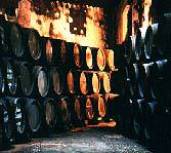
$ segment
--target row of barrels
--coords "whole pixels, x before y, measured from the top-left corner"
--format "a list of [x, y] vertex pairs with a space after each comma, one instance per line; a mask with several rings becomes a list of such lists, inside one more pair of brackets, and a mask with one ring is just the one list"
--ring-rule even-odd
[[122, 123], [123, 133], [126, 134], [146, 143], [149, 146], [155, 145], [159, 143], [166, 142], [168, 139], [170, 142], [170, 126], [169, 122], [171, 121], [170, 113], [171, 103], [170, 104], [171, 98], [170, 94], [171, 92], [171, 80], [170, 82], [171, 75], [170, 71], [171, 66], [170, 53], [170, 29], [168, 28], [171, 22], [169, 14], [165, 14], [159, 21], [159, 23], [151, 24], [147, 29], [140, 27], [142, 28], [137, 29], [137, 33], [136, 36], [129, 36], [125, 43], [125, 56], [126, 60], [125, 71], [125, 90], [126, 88], [125, 97], [125, 102], [123, 105], [122, 113], [123, 121]]
[[18, 25], [6, 22], [2, 22], [4, 23], [0, 23], [0, 40], [1, 56], [13, 56], [22, 60], [33, 61], [31, 62], [39, 63], [39, 65], [58, 65], [63, 66], [69, 68], [74, 68], [90, 70], [98, 70], [102, 71], [104, 70], [111, 71], [115, 71], [114, 58], [114, 51], [110, 49], [101, 49], [97, 48], [80, 46], [79, 44], [66, 42], [62, 40], [51, 39], [49, 38], [41, 37], [36, 30], [22, 28]]
[[1, 118], [3, 122], [1, 122], [1, 137], [1, 144], [6, 145], [12, 142], [20, 142], [28, 138], [36, 133], [43, 134], [47, 134], [53, 129], [56, 133], [61, 127], [63, 130], [64, 126], [70, 127], [71, 125], [78, 126], [78, 124], [84, 125], [86, 120], [91, 121], [95, 121], [101, 118], [110, 118], [114, 114], [114, 110], [116, 107], [112, 109], [110, 108], [117, 104], [117, 102], [113, 103], [114, 99], [118, 99], [118, 95], [114, 94], [107, 94], [105, 95], [73, 96], [69, 97], [64, 96], [56, 98], [49, 98], [49, 97], [42, 99], [36, 99], [20, 97], [16, 98], [12, 97], [5, 97], [0, 99]]
[[171, 31], [170, 27], [171, 23], [171, 14], [169, 13], [167, 13], [162, 16], [158, 23], [154, 23], [148, 27], [146, 28], [140, 27], [142, 28], [137, 29], [137, 32], [135, 36], [129, 36], [128, 35], [127, 40], [125, 43], [125, 55], [127, 59], [130, 63], [131, 60], [132, 62], [139, 61], [149, 61], [154, 60], [152, 61], [158, 60], [164, 58], [170, 59], [171, 55], [170, 53], [171, 45], [171, 38], [170, 40]]
[[157, 118], [156, 116], [162, 112], [165, 111], [166, 106], [169, 106], [171, 98], [169, 92], [170, 94], [171, 89], [170, 87], [171, 83], [169, 77], [168, 69], [171, 66], [169, 61], [165, 60], [160, 60], [162, 61], [156, 61], [155, 63], [151, 62], [152, 63], [136, 64], [134, 63], [131, 69], [126, 69], [127, 73], [126, 80], [126, 102], [127, 100], [126, 106], [129, 111], [127, 112], [122, 112], [125, 114], [127, 127], [126, 127], [128, 131], [132, 133], [135, 137], [140, 139], [144, 138], [146, 140], [154, 140], [157, 129], [158, 131], [157, 123], [159, 124], [159, 122], [157, 122]]
[[[165, 95], [169, 95], [171, 82], [170, 79], [171, 75], [169, 71], [169, 70], [171, 67], [171, 61], [170, 61], [166, 59], [164, 59], [153, 62], [141, 64], [138, 64], [134, 63], [134, 64], [127, 67], [126, 70], [126, 76], [128, 81], [129, 91], [131, 98], [136, 98], [136, 99], [145, 97], [147, 100], [158, 99], [160, 102], [161, 103], [165, 104], [169, 102], [170, 97], [169, 97]], [[167, 98], [168, 100], [165, 99]]]
[[44, 97], [48, 95], [74, 94], [83, 94], [83, 95], [95, 93], [95, 94], [102, 93], [109, 93], [115, 89], [116, 89], [116, 85], [112, 82], [116, 81], [117, 71], [112, 73], [96, 71], [78, 71], [73, 69], [71, 70], [65, 71], [56, 66], [47, 67], [43, 66], [33, 66], [27, 62], [20, 62], [5, 58], [1, 63], [0, 74], [0, 88], [1, 94], [19, 95], [32, 96], [33, 94], [36, 96], [40, 95], [40, 96]]

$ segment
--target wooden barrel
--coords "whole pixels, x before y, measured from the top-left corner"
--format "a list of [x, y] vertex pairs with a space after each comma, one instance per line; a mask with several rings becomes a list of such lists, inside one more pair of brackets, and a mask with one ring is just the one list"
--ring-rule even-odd
[[104, 72], [102, 75], [103, 89], [105, 94], [106, 93], [110, 93], [111, 91], [111, 75], [108, 73]]
[[35, 91], [35, 96], [41, 95], [39, 96], [44, 97], [48, 94], [49, 90], [49, 78], [47, 70], [45, 67], [37, 66], [36, 65], [33, 69], [34, 81], [35, 81], [34, 85]]
[[86, 105], [86, 115], [88, 120], [95, 120], [93, 121], [102, 120], [106, 115], [106, 105], [104, 97], [100, 95], [90, 95], [92, 96], [87, 96]]
[[83, 63], [82, 50], [80, 45], [78, 44], [74, 44], [73, 49], [72, 53], [73, 52], [74, 61], [75, 65], [77, 68], [81, 68], [81, 67]]
[[94, 63], [93, 58], [92, 51], [90, 47], [87, 47], [85, 52], [86, 52], [85, 60], [86, 62], [86, 66], [84, 66], [91, 70], [92, 68], [93, 70], [93, 65]]
[[106, 58], [105, 51], [101, 49], [98, 49], [96, 59], [97, 65], [99, 70], [102, 71], [105, 69], [106, 65]]
[[40, 129], [42, 121], [41, 111], [40, 109], [39, 102], [35, 99], [27, 99], [25, 106], [26, 110], [26, 113], [28, 121], [29, 128], [32, 133], [37, 133]]
[[98, 113], [101, 118], [102, 116], [102, 118], [106, 116], [106, 103], [103, 97], [101, 96], [99, 96], [98, 101]]
[[46, 124], [48, 128], [54, 128], [56, 126], [57, 120], [57, 106], [55, 100], [52, 98], [47, 98], [44, 100], [45, 114], [45, 118]]
[[107, 70], [114, 71], [115, 69], [115, 59], [114, 50], [110, 49], [105, 49], [106, 56], [107, 66]]
[[45, 37], [41, 39], [42, 43], [43, 53], [43, 57], [41, 59], [41, 63], [45, 65], [62, 65], [61, 49], [61, 45], [62, 41], [61, 40], [46, 38]]
[[81, 85], [79, 87], [82, 94], [85, 95], [88, 93], [88, 79], [89, 79], [86, 75], [86, 73], [82, 72], [80, 75], [80, 77], [78, 81], [81, 82], [79, 84]]
[[73, 94], [76, 93], [85, 95], [89, 93], [92, 93], [93, 91], [93, 86], [94, 84], [94, 90], [96, 91], [98, 89], [95, 89], [97, 85], [96, 86], [96, 82], [92, 82], [92, 79], [96, 81], [95, 78], [96, 80], [95, 76], [93, 79], [92, 73], [88, 73], [81, 71], [76, 71], [70, 70], [67, 74], [67, 84], [69, 93]]
[[75, 85], [76, 87], [75, 83], [75, 79], [79, 80], [77, 79], [79, 78], [74, 77], [74, 75], [72, 71], [70, 70], [67, 74], [67, 80], [66, 78], [67, 81], [68, 91], [70, 94], [74, 94], [76, 91], [75, 90], [76, 88]]
[[54, 95], [61, 95], [62, 93], [66, 93], [64, 90], [66, 86], [65, 83], [65, 79], [66, 75], [65, 77], [66, 73], [65, 72], [60, 70], [60, 69], [56, 67], [52, 67], [50, 71], [50, 86], [51, 90], [50, 91], [51, 93], [49, 94], [53, 94], [54, 92]]
[[92, 76], [92, 80], [91, 85], [92, 83], [92, 89], [93, 93], [97, 94], [100, 93], [101, 87], [100, 78], [97, 73], [93, 73]]
[[22, 93], [26, 96], [30, 96], [33, 92], [33, 88], [34, 84], [32, 72], [32, 67], [29, 63], [25, 62], [20, 62], [19, 64], [18, 62], [19, 70], [19, 75], [20, 85]]
[[86, 112], [86, 116], [87, 120], [90, 120], [94, 119], [95, 115], [94, 109], [92, 101], [93, 100], [89, 97], [87, 97], [85, 106]]

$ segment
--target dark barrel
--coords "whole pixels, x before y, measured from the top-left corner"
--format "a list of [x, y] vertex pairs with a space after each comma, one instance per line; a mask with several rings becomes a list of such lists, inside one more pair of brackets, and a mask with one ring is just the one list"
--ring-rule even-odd
[[26, 110], [26, 113], [28, 121], [29, 128], [32, 133], [37, 133], [40, 129], [42, 121], [41, 111], [39, 101], [36, 100], [38, 99], [27, 99], [25, 106]]
[[[77, 85], [77, 88], [75, 83], [77, 82], [75, 81], [79, 82], [79, 76], [75, 76], [77, 75], [75, 74], [74, 73], [74, 72], [70, 70], [67, 74], [66, 78], [68, 79], [66, 79], [67, 81], [68, 92], [71, 94], [73, 94], [77, 91], [75, 90], [79, 90], [77, 89], [78, 87]], [[78, 73], [76, 74], [78, 75]]]
[[0, 152], [2, 150], [3, 142], [3, 106], [1, 102], [0, 103]]
[[58, 51], [59, 55], [59, 64], [63, 66], [64, 68], [69, 69], [75, 68], [77, 69], [81, 69], [83, 65], [83, 47], [78, 44], [69, 42], [66, 42], [62, 40], [61, 39]]
[[67, 42], [66, 42], [62, 40], [60, 46], [60, 56], [61, 62], [62, 64], [66, 64], [69, 58], [68, 55], [69, 50], [70, 51], [67, 47]]
[[8, 100], [6, 99], [0, 99], [0, 103], [2, 104], [3, 110], [3, 116], [2, 114], [3, 120], [3, 143], [4, 145], [8, 145], [9, 143], [14, 141], [15, 129], [15, 121], [14, 121], [12, 109], [10, 104]]
[[143, 82], [145, 91], [145, 97], [147, 101], [150, 101], [156, 99], [155, 94], [154, 96], [154, 92], [152, 86], [152, 81], [154, 78], [152, 75], [152, 70], [154, 66], [154, 62], [149, 62], [151, 63], [146, 63], [142, 64], [141, 70], [140, 74], [141, 72], [141, 77], [142, 77], [144, 84]]
[[54, 128], [56, 126], [57, 120], [57, 106], [55, 100], [52, 98], [46, 98], [44, 101], [44, 105], [45, 109], [44, 107], [45, 114], [45, 118], [46, 124], [48, 128]]
[[32, 67], [33, 69], [32, 65], [28, 64], [30, 63], [24, 62], [20, 62], [19, 64], [18, 62], [19, 70], [19, 75], [20, 85], [22, 93], [26, 96], [30, 96], [32, 94], [33, 90], [34, 82], [33, 80]]
[[4, 19], [0, 21], [0, 44], [1, 52], [0, 54], [2, 55], [6, 55], [4, 56], [8, 55], [12, 55], [11, 47], [10, 45], [9, 32], [10, 34], [9, 30], [11, 26], [11, 23], [7, 22], [4, 21]]
[[128, 64], [134, 61], [135, 59], [135, 53], [134, 55], [135, 51], [135, 46], [136, 36], [127, 36], [125, 41], [124, 44], [124, 56]]
[[61, 95], [62, 93], [66, 93], [66, 91], [64, 91], [64, 90], [66, 86], [65, 78], [66, 72], [65, 72], [60, 69], [56, 67], [51, 67], [50, 72], [50, 90], [51, 88], [50, 92], [51, 92], [50, 94], [54, 93], [56, 95]]
[[144, 28], [139, 28], [137, 31], [136, 35], [135, 50], [135, 57], [137, 61], [145, 59], [144, 58], [144, 43], [145, 33], [146, 29]]
[[16, 140], [22, 141], [21, 140], [21, 136], [27, 136], [25, 135], [27, 131], [26, 132], [27, 128], [27, 123], [25, 107], [26, 100], [23, 98], [17, 98], [7, 97], [7, 99], [9, 102], [11, 106], [12, 113], [14, 120], [16, 132]]
[[157, 23], [150, 25], [147, 29], [145, 36], [144, 45], [144, 50], [145, 58], [149, 60], [151, 59], [158, 58], [156, 57], [160, 55], [157, 53], [158, 51], [157, 45], [158, 39], [157, 41], [158, 36], [157, 38], [158, 27], [158, 23]]
[[140, 99], [145, 97], [145, 91], [144, 82], [143, 75], [141, 75], [141, 65], [137, 64], [133, 64], [135, 72], [136, 84], [136, 98]]
[[22, 57], [25, 51], [24, 48], [23, 43], [24, 45], [23, 40], [23, 36], [21, 31], [21, 27], [20, 26], [16, 24], [12, 24], [10, 31], [10, 37], [9, 35], [10, 39], [11, 47], [12, 51], [16, 57]]
[[135, 70], [133, 66], [134, 65], [130, 65], [127, 67], [125, 67], [126, 75], [126, 79], [125, 77], [126, 81], [126, 89], [127, 93], [126, 94], [128, 98], [132, 98], [136, 96], [136, 81]]
[[116, 93], [108, 93], [104, 95], [105, 104], [106, 106], [105, 105], [106, 109], [106, 115], [105, 117], [107, 120], [112, 119], [116, 120], [117, 119], [117, 115], [119, 115], [119, 109], [122, 109], [119, 107], [120, 101], [120, 95]]
[[6, 59], [4, 60], [5, 72], [6, 81], [8, 92], [8, 93], [12, 95], [16, 95], [18, 91], [19, 86], [18, 81], [18, 76], [15, 63], [11, 60], [10, 59]]
[[83, 122], [85, 117], [84, 100], [85, 100], [83, 96], [79, 96], [75, 95], [69, 98], [73, 99], [72, 100], [71, 107], [71, 114], [72, 124], [75, 126], [82, 126], [83, 124]]
[[40, 59], [42, 53], [41, 50], [40, 36], [38, 32], [36, 30], [30, 29], [29, 30], [27, 33], [27, 44], [29, 52], [32, 58], [37, 61], [38, 60]]
[[144, 126], [143, 128], [144, 120], [144, 99], [135, 99], [137, 100], [133, 101], [133, 114], [134, 112], [133, 117], [133, 129], [135, 138], [141, 139], [143, 135]]
[[171, 67], [171, 62], [166, 59], [162, 59], [164, 60], [159, 60], [155, 62], [153, 67], [152, 74], [153, 77], [152, 82], [152, 87], [154, 94], [157, 99], [162, 105], [168, 104], [171, 102], [169, 102], [171, 98], [170, 95], [171, 87], [171, 83], [170, 79], [171, 75], [169, 70]]
[[59, 127], [62, 126], [68, 127], [70, 124], [71, 120], [71, 116], [69, 108], [69, 103], [71, 102], [69, 98], [67, 97], [59, 97], [61, 98], [57, 99], [57, 108], [59, 119], [57, 123]]
[[0, 66], [0, 94], [4, 94], [5, 92], [5, 75], [2, 69], [1, 68]]
[[36, 96], [41, 95], [39, 96], [44, 97], [48, 94], [49, 90], [49, 76], [46, 68], [44, 67], [39, 66], [35, 66], [33, 69], [34, 81], [35, 81], [34, 86], [35, 93], [33, 94]]
[[32, 60], [38, 61], [40, 58], [42, 54], [41, 49], [41, 45], [40, 36], [38, 32], [36, 30], [32, 29], [28, 29], [20, 27], [18, 24], [12, 24], [10, 31], [10, 39], [11, 49], [14, 55], [18, 58], [26, 59], [29, 60], [34, 61]]
[[171, 54], [170, 52], [171, 48], [171, 36], [170, 38], [171, 32], [171, 28], [170, 30], [171, 22], [171, 13], [165, 13], [161, 18], [159, 21], [158, 30], [157, 37], [158, 35], [157, 40], [158, 38], [157, 46], [160, 53], [162, 55], [166, 58], [169, 58], [170, 60]]
[[144, 124], [144, 135], [146, 140], [154, 140], [156, 138], [157, 132], [157, 115], [158, 103], [157, 101], [153, 101], [146, 103], [145, 107]]

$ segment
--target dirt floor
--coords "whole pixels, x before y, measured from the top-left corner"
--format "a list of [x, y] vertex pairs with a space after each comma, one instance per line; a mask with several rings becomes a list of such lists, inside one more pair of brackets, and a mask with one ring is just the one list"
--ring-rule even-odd
[[32, 139], [32, 141], [28, 143], [15, 145], [11, 149], [7, 151], [3, 151], [3, 152], [10, 153], [16, 152], [25, 153], [34, 153], [38, 152], [45, 153], [151, 153], [149, 150], [142, 146], [137, 143], [133, 140], [128, 139], [121, 135], [116, 133], [115, 130], [107, 128], [86, 128], [79, 130], [76, 129], [72, 131], [58, 134], [51, 136], [48, 138], [40, 138], [42, 139], [36, 138]]

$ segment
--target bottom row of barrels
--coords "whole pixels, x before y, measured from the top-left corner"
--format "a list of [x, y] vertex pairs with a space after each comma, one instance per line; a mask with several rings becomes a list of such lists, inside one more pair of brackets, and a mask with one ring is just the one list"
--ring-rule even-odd
[[85, 96], [59, 97], [55, 98], [35, 99], [7, 97], [0, 99], [0, 111], [1, 115], [0, 116], [2, 121], [0, 125], [1, 144], [7, 144], [11, 142], [20, 141], [24, 138], [25, 139], [38, 134], [47, 134], [58, 129], [67, 129], [73, 126], [84, 126], [86, 122], [84, 121], [91, 121], [108, 120], [114, 117], [115, 111], [115, 106], [117, 106], [119, 95], [115, 94], [108, 94], [104, 95], [91, 95], [84, 97]]

